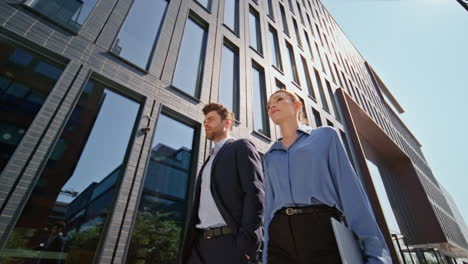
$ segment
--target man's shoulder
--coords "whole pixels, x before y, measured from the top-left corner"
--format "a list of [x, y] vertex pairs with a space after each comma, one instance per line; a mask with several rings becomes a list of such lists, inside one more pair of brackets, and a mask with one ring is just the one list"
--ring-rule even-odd
[[252, 141], [246, 138], [239, 138], [241, 139], [236, 139], [232, 142], [232, 146], [240, 148], [246, 148], [244, 147], [256, 149], [256, 147]]

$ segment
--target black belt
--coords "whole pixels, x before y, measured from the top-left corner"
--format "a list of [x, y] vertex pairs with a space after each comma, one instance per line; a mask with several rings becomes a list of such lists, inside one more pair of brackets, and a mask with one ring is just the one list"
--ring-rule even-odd
[[300, 207], [293, 207], [283, 208], [276, 212], [279, 214], [284, 214], [289, 216], [294, 215], [304, 214], [311, 213], [327, 213], [341, 215], [341, 214], [336, 208], [327, 206], [325, 205], [312, 205], [314, 206]]
[[209, 239], [225, 235], [229, 235], [234, 233], [233, 232], [231, 228], [227, 226], [222, 226], [224, 227], [219, 227], [204, 229], [199, 229], [203, 238], [205, 239]]

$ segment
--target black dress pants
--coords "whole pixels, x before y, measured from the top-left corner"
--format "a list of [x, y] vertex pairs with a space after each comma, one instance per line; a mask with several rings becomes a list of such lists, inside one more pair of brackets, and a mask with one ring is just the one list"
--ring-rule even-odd
[[339, 212], [334, 208], [327, 207], [327, 209], [313, 211], [315, 212], [290, 215], [285, 214], [283, 209], [277, 212], [271, 222], [269, 228], [268, 259], [268, 264], [342, 264], [331, 224], [330, 217], [341, 219]]
[[208, 239], [205, 238], [200, 234], [194, 242], [191, 251], [187, 264], [244, 264], [248, 263], [246, 257], [241, 254], [237, 247], [236, 243], [236, 239], [234, 235], [224, 235]]

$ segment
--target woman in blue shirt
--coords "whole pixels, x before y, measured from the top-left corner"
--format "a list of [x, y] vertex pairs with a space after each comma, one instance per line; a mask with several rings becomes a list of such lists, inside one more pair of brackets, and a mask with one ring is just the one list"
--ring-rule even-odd
[[315, 129], [300, 124], [302, 105], [295, 95], [285, 90], [279, 90], [270, 97], [268, 104], [268, 114], [274, 123], [279, 126], [283, 137], [273, 144], [264, 156], [265, 188], [265, 203], [263, 264], [280, 264], [341, 263], [339, 254], [330, 221], [330, 216], [340, 220], [343, 214], [349, 227], [360, 239], [365, 262], [369, 264], [384, 263], [392, 263], [382, 234], [377, 224], [364, 189], [350, 163], [336, 130], [331, 127], [323, 127]]

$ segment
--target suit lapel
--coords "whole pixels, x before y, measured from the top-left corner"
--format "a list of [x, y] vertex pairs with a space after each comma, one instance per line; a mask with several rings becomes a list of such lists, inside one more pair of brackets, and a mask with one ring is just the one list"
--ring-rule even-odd
[[211, 178], [213, 178], [213, 172], [216, 164], [218, 160], [221, 156], [222, 154], [227, 148], [231, 143], [235, 141], [235, 139], [231, 138], [224, 143], [223, 147], [219, 150], [214, 159], [212, 163], [211, 174]]

